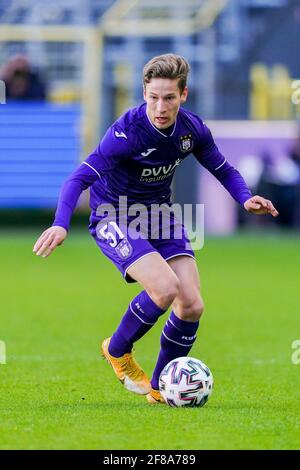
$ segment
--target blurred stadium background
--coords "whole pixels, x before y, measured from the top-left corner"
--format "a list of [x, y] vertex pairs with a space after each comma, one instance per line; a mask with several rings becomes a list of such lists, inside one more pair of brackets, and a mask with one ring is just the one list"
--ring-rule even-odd
[[[230, 447], [241, 448], [295, 448], [299, 444], [294, 433], [295, 408], [287, 406], [276, 423], [269, 402], [259, 418], [245, 406], [245, 390], [236, 375], [238, 371], [245, 382], [255, 375], [252, 386], [259, 386], [260, 403], [264, 403], [265, 377], [269, 380], [269, 396], [274, 399], [271, 383], [278, 385], [278, 370], [285, 378], [281, 392], [276, 388], [276, 402], [291, 398], [291, 389], [298, 379], [289, 359], [290, 345], [297, 335], [297, 263], [299, 259], [300, 197], [300, 54], [300, 3], [292, 0], [87, 0], [0, 0], [0, 79], [7, 80], [10, 61], [26, 59], [33, 86], [32, 94], [22, 94], [17, 84], [25, 69], [15, 67], [17, 82], [0, 101], [0, 202], [2, 310], [0, 337], [7, 345], [7, 364], [12, 363], [12, 369], [0, 366], [3, 382], [14, 401], [1, 392], [5, 427], [0, 439], [1, 448], [95, 447], [108, 448], [160, 448], [161, 443], [167, 448], [189, 448], [190, 443], [165, 433], [162, 441], [127, 441], [121, 431], [128, 423], [128, 407], [113, 394], [106, 395], [103, 387], [114, 390], [113, 375], [108, 370], [105, 385], [100, 380], [96, 355], [98, 336], [110, 333], [137, 286], [126, 287], [108, 262], [99, 256], [88, 235], [88, 195], [84, 194], [74, 216], [70, 236], [62, 252], [56, 253], [45, 263], [31, 256], [31, 248], [38, 234], [51, 224], [61, 184], [82, 159], [93, 149], [109, 125], [126, 109], [142, 101], [142, 66], [152, 56], [168, 52], [183, 54], [192, 65], [187, 106], [208, 122], [220, 148], [230, 161], [237, 166], [254, 192], [271, 199], [280, 212], [280, 218], [246, 216], [214, 179], [190, 157], [177, 172], [174, 184], [174, 198], [178, 203], [205, 203], [205, 228], [209, 243], [202, 259], [205, 293], [211, 314], [204, 323], [204, 343], [194, 353], [206, 361], [229, 391], [221, 393], [223, 428], [219, 420], [218, 394], [216, 389], [216, 403], [201, 416], [209, 423], [207, 439], [200, 444], [197, 430], [190, 420], [196, 448]], [[113, 407], [104, 420], [108, 427], [99, 444], [85, 422], [86, 415], [97, 428], [93, 404], [81, 414], [77, 408], [69, 410], [65, 402], [80, 400], [85, 380], [95, 401], [112, 396], [124, 411], [118, 408], [119, 430], [108, 426]], [[142, 358], [149, 369], [154, 360], [149, 340], [160, 335], [158, 330], [146, 342]], [[228, 375], [234, 369], [235, 385], [241, 393], [241, 401], [231, 406], [232, 392]], [[243, 407], [247, 426], [241, 431], [238, 403]], [[101, 315], [91, 293], [98, 289], [101, 296]], [[229, 428], [236, 432], [236, 439], [231, 435], [226, 443], [221, 440]], [[115, 296], [116, 316], [111, 315], [110, 295]], [[238, 331], [234, 348], [229, 338], [233, 331]], [[156, 419], [171, 420], [169, 413], [164, 411]], [[148, 411], [148, 429], [150, 435], [153, 416]], [[34, 412], [28, 395], [38, 404]], [[53, 419], [50, 425], [44, 418], [48, 412]], [[251, 351], [256, 351], [255, 361], [251, 364]], [[175, 429], [179, 418], [172, 415]], [[215, 412], [215, 426], [209, 421]], [[144, 412], [140, 405], [135, 413]], [[251, 330], [252, 344], [247, 333]]]

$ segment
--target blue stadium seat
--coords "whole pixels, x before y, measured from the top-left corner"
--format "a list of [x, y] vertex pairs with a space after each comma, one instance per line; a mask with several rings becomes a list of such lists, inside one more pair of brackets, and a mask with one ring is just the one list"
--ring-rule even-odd
[[63, 182], [78, 164], [80, 159], [80, 118], [81, 114], [79, 105], [58, 105], [46, 103], [24, 103], [17, 102], [0, 106], [0, 208], [55, 208], [60, 188]]

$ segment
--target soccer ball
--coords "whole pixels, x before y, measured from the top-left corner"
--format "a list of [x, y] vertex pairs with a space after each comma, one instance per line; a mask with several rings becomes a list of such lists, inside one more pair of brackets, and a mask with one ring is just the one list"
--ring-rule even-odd
[[210, 370], [201, 360], [190, 357], [180, 357], [171, 361], [165, 366], [160, 375], [159, 382], [159, 390], [165, 401], [169, 405], [173, 407], [200, 407], [204, 406], [212, 392], [213, 386], [213, 377]]

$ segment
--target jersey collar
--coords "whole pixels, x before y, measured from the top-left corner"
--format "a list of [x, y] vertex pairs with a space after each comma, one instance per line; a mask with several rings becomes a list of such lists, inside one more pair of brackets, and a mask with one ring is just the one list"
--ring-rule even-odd
[[147, 118], [149, 122], [152, 127], [153, 128], [161, 135], [166, 138], [171, 137], [172, 137], [175, 131], [177, 122], [177, 116], [174, 125], [174, 127], [172, 133], [169, 135], [167, 135], [162, 132], [157, 128], [154, 125], [151, 120], [149, 116], [148, 115], [146, 108], [145, 111]]

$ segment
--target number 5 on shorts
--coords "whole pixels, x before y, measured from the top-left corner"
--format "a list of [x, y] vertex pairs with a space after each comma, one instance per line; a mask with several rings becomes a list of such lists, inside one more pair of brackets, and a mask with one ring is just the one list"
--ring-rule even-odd
[[121, 230], [116, 223], [116, 222], [112, 221], [107, 224], [103, 225], [98, 231], [98, 234], [103, 238], [109, 241], [109, 245], [113, 248], [116, 247], [119, 242], [120, 239], [124, 239], [126, 237], [125, 236]]

